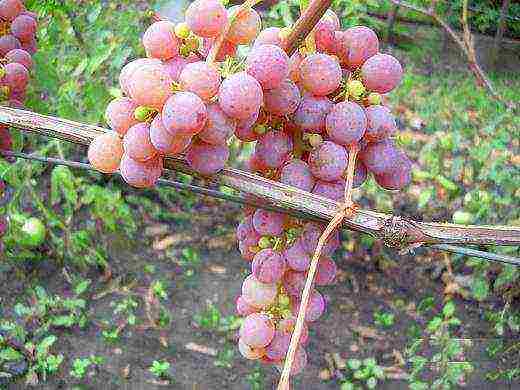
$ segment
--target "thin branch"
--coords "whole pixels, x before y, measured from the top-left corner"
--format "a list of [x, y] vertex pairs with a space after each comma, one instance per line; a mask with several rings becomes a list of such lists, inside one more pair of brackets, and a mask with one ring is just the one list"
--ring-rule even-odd
[[[426, 244], [491, 245], [520, 246], [520, 227], [496, 226], [465, 226], [442, 223], [431, 223], [415, 221], [393, 215], [379, 213], [368, 210], [358, 210], [353, 217], [344, 219], [344, 227], [371, 235], [382, 240], [387, 246], [401, 248]], [[247, 172], [231, 168], [227, 168], [210, 178], [214, 181], [255, 197], [256, 207], [260, 204], [274, 206], [316, 218], [328, 223], [335, 216], [340, 205], [336, 202]], [[0, 107], [0, 123], [25, 131], [58, 138], [87, 146], [97, 136], [109, 130], [22, 110], [5, 107]], [[197, 176], [181, 158], [171, 157], [165, 159], [166, 168]]]

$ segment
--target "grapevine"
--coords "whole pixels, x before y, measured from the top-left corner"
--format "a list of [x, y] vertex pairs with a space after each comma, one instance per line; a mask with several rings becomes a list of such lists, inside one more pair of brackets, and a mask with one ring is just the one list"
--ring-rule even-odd
[[[30, 77], [30, 72], [33, 67], [32, 55], [37, 51], [36, 35], [37, 25], [37, 15], [27, 10], [21, 0], [1, 0], [0, 5], [0, 99], [2, 105], [15, 108], [23, 108], [26, 97], [26, 92]], [[7, 125], [0, 125], [0, 151], [11, 151], [13, 147], [13, 139]], [[10, 201], [14, 191], [5, 181], [0, 178], [0, 209], [4, 209]], [[0, 239], [8, 232], [9, 224], [6, 215], [0, 215]], [[13, 156], [2, 156], [9, 162], [14, 162]], [[3, 253], [3, 242], [0, 241], [0, 253]]]

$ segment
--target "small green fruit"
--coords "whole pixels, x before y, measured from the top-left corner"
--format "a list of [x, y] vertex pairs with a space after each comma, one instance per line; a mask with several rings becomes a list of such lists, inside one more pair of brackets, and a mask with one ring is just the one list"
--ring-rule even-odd
[[31, 247], [38, 247], [44, 242], [46, 234], [46, 230], [45, 226], [41, 220], [37, 218], [28, 218], [25, 222], [21, 229], [23, 236], [20, 241], [24, 245]]
[[183, 39], [187, 39], [189, 37], [191, 32], [189, 27], [187, 23], [183, 22], [178, 24], [175, 26], [175, 35], [179, 38]]
[[474, 222], [475, 217], [474, 216], [474, 215], [468, 212], [461, 210], [459, 210], [454, 213], [452, 218], [454, 223], [456, 224], [463, 225], [468, 225]]
[[368, 101], [370, 105], [381, 105], [382, 101], [382, 96], [378, 93], [373, 92], [368, 95]]
[[267, 236], [263, 236], [259, 241], [258, 246], [259, 248], [264, 249], [270, 248], [272, 247], [272, 243], [271, 238]]
[[366, 90], [365, 87], [362, 82], [361, 82], [357, 80], [353, 80], [347, 83], [347, 90], [349, 95], [356, 99], [360, 99], [363, 94], [364, 94]]

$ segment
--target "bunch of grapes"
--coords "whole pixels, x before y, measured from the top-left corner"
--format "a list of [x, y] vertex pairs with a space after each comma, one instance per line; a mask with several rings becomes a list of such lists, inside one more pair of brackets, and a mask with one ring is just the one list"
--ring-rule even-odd
[[[0, 104], [16, 108], [23, 108], [30, 76], [29, 73], [33, 66], [32, 56], [37, 50], [36, 38], [37, 20], [36, 14], [26, 10], [22, 0], [0, 0]], [[12, 151], [12, 138], [7, 126], [0, 125], [0, 155], [3, 150]], [[12, 191], [4, 181], [0, 181], [0, 208], [4, 208], [12, 196]], [[8, 221], [6, 215], [0, 215], [0, 239], [6, 234], [8, 227]], [[11, 158], [7, 157], [8, 161], [13, 162]]]
[[[243, 142], [256, 142], [254, 151], [248, 163], [249, 170], [265, 177], [335, 201], [342, 201], [350, 191], [345, 185], [361, 186], [371, 173], [380, 186], [389, 190], [400, 190], [410, 182], [412, 163], [392, 140], [398, 128], [390, 109], [385, 105], [386, 95], [400, 83], [403, 72], [401, 65], [394, 57], [379, 52], [379, 41], [373, 30], [360, 26], [341, 31], [338, 16], [329, 10], [315, 28], [307, 44], [290, 57], [284, 51], [290, 30], [273, 27], [262, 30], [260, 16], [249, 3], [225, 9], [220, 0], [196, 0], [187, 9], [185, 22], [175, 25], [167, 20], [154, 23], [144, 34], [143, 43], [148, 57], [135, 60], [124, 67], [120, 76], [120, 86], [125, 96], [110, 102], [106, 112], [107, 121], [114, 131], [94, 139], [89, 149], [89, 160], [100, 172], [111, 173], [118, 171], [129, 184], [141, 188], [153, 186], [162, 174], [164, 156], [183, 155], [193, 170], [204, 176], [215, 174], [223, 169], [229, 157], [228, 143], [232, 135]], [[237, 303], [238, 313], [245, 318], [240, 331], [239, 349], [246, 358], [263, 361], [281, 367], [288, 349], [312, 257], [326, 226], [259, 209], [248, 209], [237, 231], [240, 253], [251, 265], [251, 274], [244, 282]], [[292, 368], [294, 375], [306, 366], [307, 329], [325, 312], [325, 299], [315, 287], [334, 283], [337, 268], [331, 257], [340, 245], [339, 231], [335, 231], [322, 249], [310, 301], [306, 311], [304, 332]], [[236, 54], [238, 45], [251, 45], [247, 57], [243, 59]]]

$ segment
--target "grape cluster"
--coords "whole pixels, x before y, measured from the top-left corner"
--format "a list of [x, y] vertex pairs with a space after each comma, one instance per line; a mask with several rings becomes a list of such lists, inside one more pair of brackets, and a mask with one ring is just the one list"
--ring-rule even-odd
[[[15, 108], [24, 108], [24, 102], [26, 98], [26, 92], [30, 77], [29, 73], [33, 66], [32, 56], [37, 50], [36, 38], [37, 22], [37, 14], [27, 11], [22, 0], [0, 0], [0, 7], [0, 100], [1, 104], [7, 106]], [[11, 135], [7, 126], [0, 125], [0, 152], [12, 150], [13, 143]], [[0, 180], [0, 209], [5, 207], [12, 197], [12, 190], [4, 181]], [[8, 227], [7, 215], [0, 215], [0, 239], [6, 234]], [[6, 157], [7, 161], [12, 162], [12, 158]]]
[[[148, 58], [140, 58], [126, 65], [120, 75], [120, 86], [124, 96], [111, 102], [106, 111], [106, 118], [114, 132], [102, 135], [93, 141], [88, 151], [90, 163], [101, 172], [110, 173], [118, 171], [130, 185], [141, 188], [152, 187], [161, 175], [165, 156], [182, 154], [193, 170], [203, 175], [214, 175], [224, 167], [229, 157], [228, 142], [232, 136], [244, 142], [255, 142], [254, 151], [247, 163], [249, 170], [268, 178], [335, 201], [343, 201], [349, 173], [353, 171], [353, 187], [360, 187], [371, 173], [380, 186], [389, 190], [400, 190], [410, 182], [412, 163], [393, 141], [397, 128], [395, 118], [385, 103], [386, 95], [400, 84], [403, 72], [399, 62], [392, 56], [380, 53], [378, 37], [370, 28], [359, 26], [342, 31], [336, 14], [330, 9], [317, 25], [306, 45], [289, 57], [284, 50], [290, 30], [273, 27], [262, 30], [260, 15], [248, 5], [225, 8], [219, 0], [195, 0], [186, 11], [185, 22], [175, 25], [168, 21], [158, 21], [148, 28], [142, 40]], [[251, 265], [251, 273], [244, 282], [236, 309], [244, 319], [240, 332], [239, 349], [246, 358], [268, 362], [280, 368], [287, 352], [311, 261], [325, 226], [261, 209], [248, 209], [237, 231], [240, 253]], [[331, 257], [340, 245], [339, 231], [334, 231], [322, 250], [312, 293], [305, 317], [305, 330], [291, 371], [295, 375], [306, 366], [307, 329], [325, 312], [326, 300], [315, 287], [333, 284], [336, 276], [336, 266]], [[247, 57], [242, 60], [236, 48], [241, 45], [251, 45]]]

